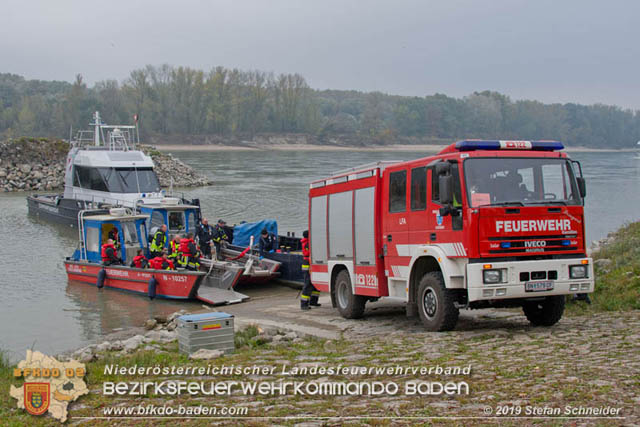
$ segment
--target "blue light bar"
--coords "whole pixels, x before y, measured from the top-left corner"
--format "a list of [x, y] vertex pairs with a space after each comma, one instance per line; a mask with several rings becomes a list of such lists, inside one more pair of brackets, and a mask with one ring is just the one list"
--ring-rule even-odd
[[564, 246], [570, 246], [571, 243], [570, 240], [562, 240], [561, 244]]
[[552, 151], [564, 149], [564, 145], [560, 142], [556, 141], [514, 141], [492, 140], [464, 140], [456, 143], [455, 148], [459, 151], [492, 150], [521, 150], [544, 151]]
[[512, 247], [511, 246], [511, 242], [501, 242], [500, 245], [500, 247], [504, 249]]
[[494, 141], [468, 141], [464, 140], [466, 141], [461, 141], [457, 142], [455, 146], [457, 150], [462, 151], [487, 150], [500, 150], [500, 142], [496, 140]]

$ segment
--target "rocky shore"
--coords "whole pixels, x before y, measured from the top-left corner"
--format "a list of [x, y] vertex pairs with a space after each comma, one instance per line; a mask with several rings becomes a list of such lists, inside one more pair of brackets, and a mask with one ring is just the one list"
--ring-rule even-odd
[[[64, 184], [64, 166], [69, 147], [67, 142], [60, 140], [52, 140], [45, 138], [22, 138], [0, 142], [0, 191], [8, 192], [19, 191], [50, 191], [62, 189]], [[162, 187], [169, 187], [173, 176], [173, 187], [189, 187], [209, 185], [213, 182], [205, 177], [198, 174], [189, 166], [169, 154], [160, 152], [151, 146], [142, 146], [142, 150], [152, 157]]]

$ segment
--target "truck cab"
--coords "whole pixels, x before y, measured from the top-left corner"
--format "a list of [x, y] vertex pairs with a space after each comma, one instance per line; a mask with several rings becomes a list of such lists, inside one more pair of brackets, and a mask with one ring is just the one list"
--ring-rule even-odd
[[[520, 305], [533, 325], [553, 325], [562, 317], [565, 295], [593, 292], [594, 281], [592, 263], [586, 254], [583, 202], [586, 192], [580, 165], [561, 152], [562, 144], [554, 141], [491, 141], [467, 140], [452, 144], [434, 156], [406, 162], [398, 162], [372, 168], [369, 184], [357, 178], [358, 170], [345, 178], [337, 176], [311, 187], [311, 223], [312, 281], [315, 285], [313, 272], [324, 270], [314, 260], [314, 242], [323, 239], [312, 234], [325, 232], [331, 245], [332, 230], [340, 229], [339, 236], [357, 232], [363, 214], [355, 212], [358, 187], [366, 184], [374, 196], [372, 234], [376, 253], [374, 278], [364, 280], [376, 284], [365, 290], [360, 285], [357, 244], [341, 258], [329, 252], [327, 256], [326, 290], [332, 293], [334, 303], [344, 313], [362, 315], [366, 301], [381, 297], [390, 297], [406, 302], [408, 315], [419, 315], [425, 327], [431, 330], [447, 330], [455, 327], [460, 308], [511, 307]], [[313, 218], [320, 213], [312, 200], [324, 192], [329, 196], [325, 230], [319, 229]], [[339, 280], [334, 268], [345, 270]], [[332, 211], [343, 211], [341, 215], [330, 215]], [[342, 179], [340, 188], [334, 182]], [[352, 198], [353, 209], [347, 208]]]

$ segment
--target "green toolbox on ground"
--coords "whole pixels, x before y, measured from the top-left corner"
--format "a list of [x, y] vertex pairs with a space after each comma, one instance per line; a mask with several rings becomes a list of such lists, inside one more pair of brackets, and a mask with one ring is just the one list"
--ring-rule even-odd
[[234, 339], [234, 316], [223, 312], [210, 312], [190, 315], [184, 315], [177, 318], [178, 324], [177, 329], [178, 333], [179, 351], [182, 353], [191, 354], [201, 349], [221, 350], [227, 353], [233, 352], [235, 348]]

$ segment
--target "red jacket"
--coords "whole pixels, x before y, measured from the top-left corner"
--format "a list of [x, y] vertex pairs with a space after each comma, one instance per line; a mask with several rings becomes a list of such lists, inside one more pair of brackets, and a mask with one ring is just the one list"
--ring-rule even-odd
[[309, 265], [310, 256], [309, 243], [309, 239], [307, 238], [303, 238], [301, 239], [302, 251], [303, 259], [305, 262], [303, 263]]
[[192, 239], [188, 239], [185, 238], [181, 239], [180, 244], [178, 250], [181, 253], [186, 256], [196, 257], [197, 255], [197, 247], [194, 240]]
[[[107, 244], [109, 243], [102, 245], [101, 254], [102, 260], [103, 262], [114, 261], [118, 259], [116, 249], [114, 245], [112, 244]], [[110, 256], [107, 252], [107, 249], [112, 249], [112, 253], [114, 254]]]
[[172, 270], [175, 268], [171, 260], [165, 260], [163, 257], [159, 256], [149, 260], [150, 267], [153, 269], [160, 270]]
[[145, 266], [143, 263], [143, 261], [147, 261], [146, 257], [143, 255], [139, 255], [133, 258], [133, 266], [137, 268], [144, 268]]

